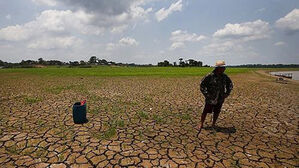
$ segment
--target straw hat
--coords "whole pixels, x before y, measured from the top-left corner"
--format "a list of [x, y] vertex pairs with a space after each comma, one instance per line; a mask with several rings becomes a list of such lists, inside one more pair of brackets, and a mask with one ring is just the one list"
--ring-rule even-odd
[[225, 67], [225, 61], [221, 60], [217, 60], [219, 61], [216, 61], [215, 67]]

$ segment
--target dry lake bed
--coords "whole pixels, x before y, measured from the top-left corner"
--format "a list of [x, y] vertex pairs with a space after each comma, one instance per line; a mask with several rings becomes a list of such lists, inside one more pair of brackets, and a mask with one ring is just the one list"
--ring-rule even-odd
[[[55, 168], [72, 167], [218, 167], [295, 167], [299, 165], [298, 155], [299, 91], [299, 86], [297, 82], [290, 81], [286, 84], [276, 82], [275, 78], [253, 71], [230, 75], [234, 84], [234, 88], [230, 97], [225, 102], [218, 123], [218, 128], [214, 129], [210, 128], [211, 122], [211, 115], [207, 116], [207, 123], [199, 135], [196, 129], [204, 104], [204, 99], [199, 90], [199, 84], [202, 76], [176, 77], [157, 77], [153, 76], [125, 77], [81, 77], [71, 76], [65, 77], [15, 73], [6, 74], [1, 72], [0, 98], [0, 167], [51, 167]], [[87, 117], [89, 122], [85, 124], [74, 124], [72, 117], [72, 104], [83, 99], [87, 99], [88, 112]]]

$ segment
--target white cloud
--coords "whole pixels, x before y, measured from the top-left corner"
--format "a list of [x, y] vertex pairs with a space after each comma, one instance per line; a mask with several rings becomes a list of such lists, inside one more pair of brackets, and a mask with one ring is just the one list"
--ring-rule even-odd
[[115, 0], [87, 0], [89, 1], [83, 0], [32, 0], [34, 3], [43, 5], [54, 6], [58, 6], [59, 3], [71, 9], [75, 13], [78, 11], [84, 11], [83, 13], [94, 16], [93, 17], [88, 24], [97, 27], [101, 27], [101, 29], [110, 31], [113, 33], [118, 33], [123, 31], [133, 22], [141, 21], [148, 22], [148, 16], [151, 11], [152, 13], [152, 8], [146, 8], [142, 7], [153, 0], [121, 0], [123, 1]]
[[224, 28], [216, 31], [213, 35], [213, 37], [225, 39], [238, 39], [246, 41], [261, 39], [268, 38], [270, 35], [271, 29], [270, 31], [269, 23], [265, 22], [261, 20], [255, 20], [257, 21], [233, 24], [230, 23], [226, 24]]
[[170, 50], [175, 50], [173, 49], [181, 48], [185, 47], [185, 44], [182, 42], [173, 42], [171, 46], [170, 45]]
[[113, 33], [120, 33], [124, 31], [124, 30], [128, 28], [128, 25], [120, 25], [122, 26], [114, 27], [112, 28], [110, 32]]
[[177, 30], [171, 33], [170, 41], [171, 40], [173, 42], [170, 48], [172, 50], [177, 48], [181, 48], [185, 46], [185, 42], [198, 42], [203, 40], [207, 38], [206, 37], [202, 35], [198, 35], [194, 33], [188, 33], [187, 31]]
[[204, 46], [203, 49], [205, 51], [210, 53], [214, 52], [212, 53], [223, 53], [223, 54], [228, 52], [234, 49], [235, 51], [238, 47], [238, 50], [242, 50], [244, 48], [240, 45], [236, 45], [231, 41], [227, 41], [225, 42], [213, 42], [208, 45]]
[[104, 0], [62, 0], [58, 2], [72, 8], [73, 11], [82, 10], [86, 13], [94, 15], [94, 17], [90, 23], [92, 25], [97, 27], [101, 27], [104, 29], [112, 31], [113, 33], [118, 32], [124, 31], [128, 26], [135, 22], [139, 21], [143, 21], [147, 22], [149, 13], [152, 12], [152, 8], [144, 8], [143, 6], [151, 1], [147, 0], [108, 0], [110, 1]]
[[295, 9], [293, 10], [285, 16], [276, 21], [276, 25], [277, 27], [282, 29], [288, 32], [289, 33], [293, 33], [299, 31], [299, 9]]
[[73, 36], [61, 37], [46, 37], [48, 36], [41, 38], [34, 41], [30, 43], [29, 43], [27, 47], [33, 49], [53, 49], [62, 48], [64, 49], [79, 45], [81, 42], [81, 40]]
[[155, 13], [156, 17], [156, 18], [159, 22], [163, 20], [169, 16], [171, 14], [176, 11], [181, 11], [182, 9], [182, 0], [178, 0], [176, 3], [172, 3], [168, 9], [163, 8], [161, 9]]
[[119, 44], [123, 45], [124, 46], [137, 46], [138, 44], [138, 43], [135, 39], [128, 37], [124, 37], [126, 38], [123, 38], [119, 40]]
[[[132, 23], [139, 21], [148, 22], [148, 16], [151, 11], [152, 13], [152, 8], [144, 8], [143, 6], [153, 0], [125, 0], [127, 1], [112, 0], [108, 1], [104, 0], [88, 0], [90, 1], [80, 0], [30, 0], [34, 3], [41, 5], [56, 6], [63, 5], [71, 10], [45, 10], [33, 20], [24, 24], [8, 26], [9, 27], [0, 28], [0, 42], [4, 40], [6, 44], [7, 41], [16, 42], [25, 47], [33, 49], [69, 48], [83, 41], [79, 39], [84, 35], [100, 35], [107, 31], [113, 33], [120, 33], [127, 29]], [[122, 38], [115, 46], [136, 46], [138, 43], [135, 39], [129, 38]], [[116, 47], [111, 45], [108, 48]], [[6, 16], [6, 18], [10, 18], [10, 16]]]
[[0, 29], [0, 40], [12, 41], [19, 42], [23, 42], [27, 43], [27, 47], [36, 49], [37, 48], [45, 49], [60, 48], [66, 48], [71, 46], [71, 44], [76, 44], [79, 40], [70, 34], [93, 34], [97, 35], [103, 32], [103, 28], [88, 24], [93, 19], [93, 15], [88, 14], [82, 11], [73, 12], [69, 10], [64, 11], [50, 10], [46, 10], [41, 13], [36, 19], [30, 22], [20, 25], [10, 26]]
[[10, 16], [9, 14], [4, 17], [8, 20], [12, 19], [11, 18], [11, 14]]
[[257, 21], [232, 24], [229, 23], [225, 25], [225, 27], [216, 31], [213, 35], [213, 37], [209, 43], [201, 48], [199, 50], [197, 54], [201, 56], [205, 56], [220, 59], [218, 58], [225, 59], [229, 59], [236, 58], [236, 60], [230, 60], [234, 62], [238, 62], [237, 60], [243, 58], [249, 60], [251, 59], [254, 60], [259, 58], [259, 55], [254, 47], [251, 46], [249, 42], [255, 40], [262, 39], [270, 37], [271, 31], [269, 23], [265, 22], [261, 20], [255, 20]]
[[60, 32], [66, 31], [67, 32], [75, 31], [84, 34], [93, 34], [97, 35], [103, 32], [103, 28], [99, 27], [97, 27], [91, 24], [92, 19], [95, 17], [94, 15], [85, 13], [86, 12], [82, 11], [73, 12], [69, 10], [64, 11], [50, 10], [46, 10], [48, 11], [43, 11], [41, 15], [36, 19], [37, 24], [39, 24], [41, 28], [46, 30]]
[[149, 13], [152, 12], [152, 8], [149, 8], [145, 10], [145, 9], [139, 6], [135, 6], [135, 5], [131, 7], [131, 12], [132, 18], [141, 18], [145, 16]]
[[0, 48], [6, 49], [10, 49], [14, 48], [14, 46], [9, 44], [0, 44]]
[[108, 43], [106, 46], [106, 50], [112, 50], [116, 48], [117, 46], [117, 44], [115, 43]]
[[0, 29], [0, 39], [10, 41], [19, 41], [28, 39], [33, 33], [34, 32], [30, 29], [28, 27], [30, 26], [23, 27], [25, 26], [16, 25], [14, 26], [10, 26]]
[[286, 45], [286, 43], [282, 41], [281, 41], [274, 43], [275, 46], [279, 46]]
[[203, 47], [199, 50], [198, 55], [212, 57], [228, 57], [228, 58], [233, 56], [239, 58], [240, 60], [240, 58], [256, 56], [258, 55], [254, 50], [253, 48], [248, 45], [239, 42], [235, 40], [224, 41], [222, 40], [216, 40], [214, 39], [211, 43]]
[[234, 57], [239, 59], [244, 58], [257, 58], [259, 55], [254, 48], [250, 45], [249, 41], [267, 38], [270, 36], [271, 31], [268, 23], [260, 20], [252, 22], [248, 22], [237, 24], [226, 24], [224, 28], [216, 31], [213, 35], [213, 37], [210, 42], [199, 50], [198, 55], [205, 56], [215, 57], [220, 58], [230, 58]]
[[129, 37], [125, 37], [121, 39], [116, 43], [108, 43], [106, 46], [106, 50], [114, 50], [115, 48], [129, 46], [137, 46], [139, 45], [139, 41], [138, 43], [134, 38]]
[[110, 32], [113, 33], [120, 33], [127, 29], [129, 26], [129, 22], [135, 20], [139, 20], [144, 19], [144, 22], [149, 22], [148, 17], [147, 19], [148, 14], [152, 11], [152, 8], [145, 9], [139, 6], [137, 6], [133, 5], [131, 8], [131, 13], [129, 14], [125, 13], [115, 18], [117, 18], [114, 22], [116, 23], [110, 23], [114, 25], [111, 29]]
[[256, 11], [257, 12], [263, 12], [267, 9], [265, 8], [261, 8]]
[[186, 31], [178, 30], [175, 31], [171, 33], [171, 37], [170, 40], [172, 41], [187, 42], [185, 41], [193, 42], [200, 41], [206, 38], [206, 37], [202, 35], [198, 35], [194, 33], [191, 34]]
[[41, 35], [47, 33], [51, 33], [51, 35], [64, 34], [74, 33], [89, 34], [100, 34], [103, 30], [102, 28], [93, 26], [88, 23], [94, 16], [87, 14], [82, 11], [75, 12], [75, 13], [69, 10], [63, 11], [52, 10], [48, 10], [42, 12], [40, 16], [39, 16], [34, 20], [30, 22], [20, 25], [10, 26], [0, 29], [0, 39], [11, 41], [17, 41], [28, 40], [31, 38], [37, 38]]
[[32, 0], [32, 2], [37, 4], [40, 5], [55, 6], [57, 5], [57, 1], [55, 0]]

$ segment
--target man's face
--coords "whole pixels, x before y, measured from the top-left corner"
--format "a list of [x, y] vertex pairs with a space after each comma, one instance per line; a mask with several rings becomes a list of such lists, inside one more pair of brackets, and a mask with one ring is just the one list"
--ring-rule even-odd
[[219, 74], [225, 73], [224, 72], [226, 68], [224, 67], [217, 67], [217, 70]]

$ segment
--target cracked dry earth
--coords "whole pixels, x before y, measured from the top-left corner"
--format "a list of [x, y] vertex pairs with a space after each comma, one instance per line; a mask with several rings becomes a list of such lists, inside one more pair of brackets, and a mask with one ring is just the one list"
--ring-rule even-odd
[[[1, 75], [0, 128], [0, 167], [49, 167], [53, 168], [74, 167], [235, 167], [295, 167], [299, 165], [298, 154], [298, 112], [299, 88], [298, 83], [290, 82], [286, 84], [276, 83], [275, 79], [253, 72], [245, 74], [230, 75], [235, 85], [231, 96], [226, 100], [219, 118], [218, 128], [214, 129], [209, 128], [211, 115], [208, 115], [205, 127], [199, 135], [196, 129], [203, 107], [204, 100], [199, 91], [199, 84], [201, 77], [174, 77], [170, 78], [148, 77], [112, 77], [108, 78], [100, 77], [46, 77], [18, 74]], [[72, 120], [72, 103], [87, 98], [88, 111], [87, 115], [89, 122], [82, 125], [75, 125]]]

